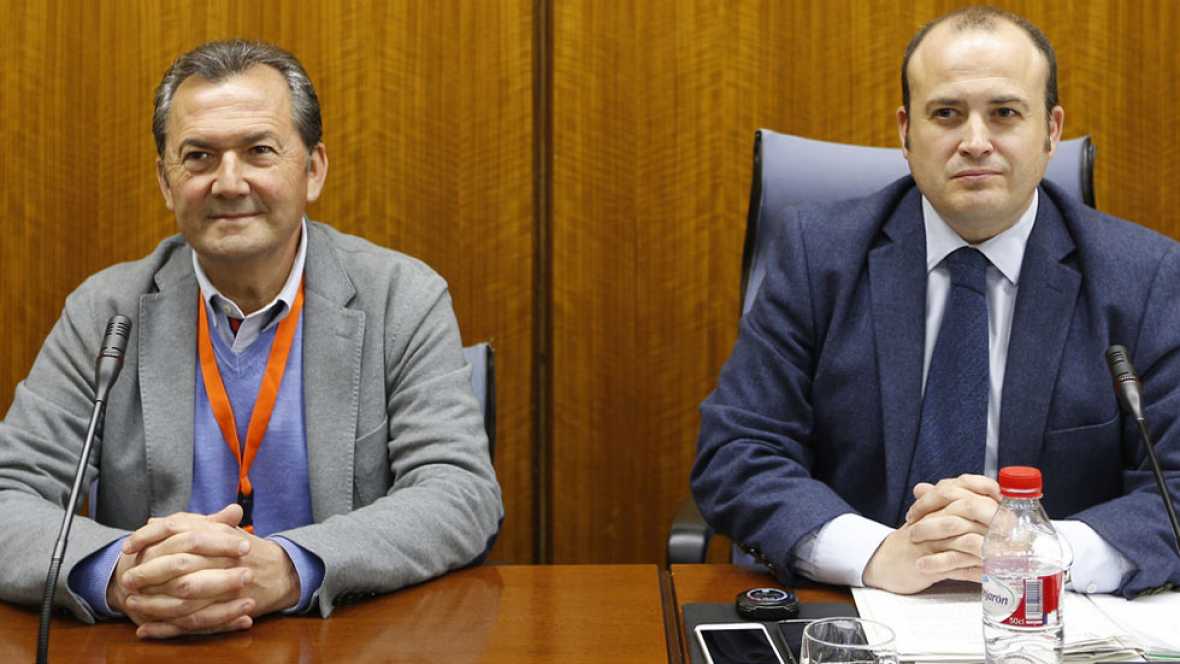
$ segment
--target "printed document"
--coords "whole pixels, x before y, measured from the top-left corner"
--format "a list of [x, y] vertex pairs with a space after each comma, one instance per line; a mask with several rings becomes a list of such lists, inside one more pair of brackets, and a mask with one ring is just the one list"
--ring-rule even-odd
[[[1086, 595], [1067, 591], [1064, 598], [1065, 658], [1067, 662], [1129, 661], [1143, 660], [1180, 661], [1180, 592], [1166, 592], [1129, 601], [1112, 595]], [[895, 631], [900, 660], [919, 662], [982, 662], [984, 657], [980, 588], [978, 584], [947, 582], [915, 595], [898, 595], [877, 589], [852, 588], [859, 615], [890, 625]]]

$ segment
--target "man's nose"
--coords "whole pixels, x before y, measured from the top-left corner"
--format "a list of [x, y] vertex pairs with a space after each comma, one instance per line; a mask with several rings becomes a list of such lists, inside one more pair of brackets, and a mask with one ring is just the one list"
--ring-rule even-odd
[[226, 152], [220, 159], [212, 187], [212, 194], [217, 196], [230, 197], [242, 196], [249, 193], [249, 187], [244, 176], [244, 166], [233, 152]]
[[986, 156], [992, 152], [993, 148], [990, 138], [990, 132], [986, 121], [976, 114], [971, 114], [965, 124], [964, 131], [959, 148], [961, 154], [974, 159]]

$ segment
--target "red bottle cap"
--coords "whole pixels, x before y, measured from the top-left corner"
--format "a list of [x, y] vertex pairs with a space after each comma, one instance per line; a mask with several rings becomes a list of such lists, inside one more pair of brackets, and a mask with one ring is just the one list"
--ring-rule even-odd
[[999, 482], [1002, 495], [1019, 498], [1041, 498], [1043, 485], [1041, 472], [1037, 468], [1025, 466], [1009, 466], [1001, 469], [999, 473]]

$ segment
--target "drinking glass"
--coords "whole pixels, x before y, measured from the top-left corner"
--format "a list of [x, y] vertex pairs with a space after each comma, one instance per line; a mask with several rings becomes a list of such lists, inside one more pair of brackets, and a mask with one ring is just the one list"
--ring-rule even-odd
[[898, 664], [898, 657], [893, 630], [885, 624], [875, 621], [857, 618], [830, 618], [813, 621], [804, 628], [800, 654], [800, 664]]

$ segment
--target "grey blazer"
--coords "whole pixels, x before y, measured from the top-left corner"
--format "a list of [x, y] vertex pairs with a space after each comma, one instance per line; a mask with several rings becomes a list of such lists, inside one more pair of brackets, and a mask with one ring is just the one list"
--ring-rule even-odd
[[[490, 460], [479, 406], [471, 392], [458, 329], [445, 281], [421, 262], [315, 222], [308, 223], [303, 346], [305, 410], [313, 524], [281, 533], [325, 561], [325, 576], [318, 597], [321, 615], [328, 616], [337, 602], [396, 589], [471, 563], [490, 546], [503, 515], [500, 491]], [[154, 517], [185, 510], [192, 486], [196, 318], [198, 293], [189, 246], [177, 235], [164, 241], [145, 259], [113, 266], [92, 276], [71, 295], [0, 427], [0, 599], [31, 604], [39, 602], [50, 556], [82, 444], [94, 394], [94, 361], [107, 318], [121, 312], [135, 323], [121, 376], [109, 397], [104, 436], [92, 452], [86, 483], [101, 479], [92, 518], [76, 518], [54, 601], [87, 622], [95, 618], [67, 587], [68, 574], [80, 560]]]

